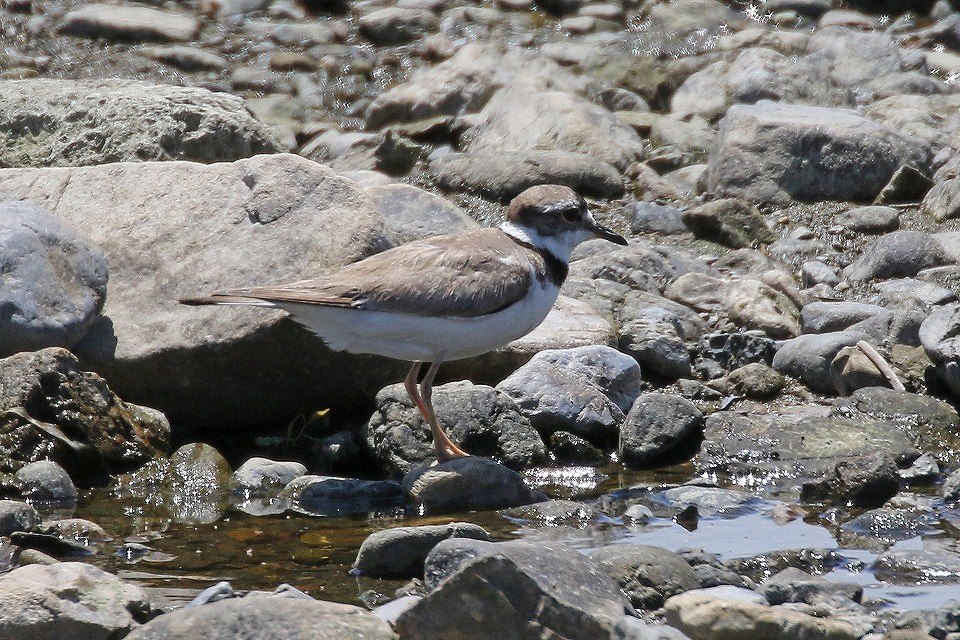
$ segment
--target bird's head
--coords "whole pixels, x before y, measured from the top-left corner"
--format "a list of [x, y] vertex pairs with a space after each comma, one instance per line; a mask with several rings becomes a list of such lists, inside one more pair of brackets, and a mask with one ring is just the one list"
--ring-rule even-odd
[[580, 243], [593, 238], [602, 238], [620, 245], [628, 245], [625, 238], [595, 221], [583, 198], [570, 188], [558, 185], [541, 185], [526, 189], [512, 200], [507, 211], [507, 220], [504, 224], [504, 230], [518, 237], [525, 235], [523, 239], [540, 248], [546, 249], [563, 260], [567, 260], [572, 250]]

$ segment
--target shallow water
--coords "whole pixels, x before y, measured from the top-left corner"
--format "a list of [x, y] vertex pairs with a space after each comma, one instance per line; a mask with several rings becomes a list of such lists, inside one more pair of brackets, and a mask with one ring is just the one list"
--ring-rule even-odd
[[[182, 605], [199, 591], [225, 579], [237, 590], [271, 590], [285, 582], [318, 598], [355, 604], [377, 604], [392, 597], [405, 580], [382, 580], [350, 575], [350, 569], [360, 544], [371, 532], [388, 527], [470, 521], [485, 527], [496, 538], [556, 539], [586, 551], [606, 544], [636, 543], [661, 546], [669, 549], [700, 548], [728, 560], [779, 550], [803, 548], [835, 551], [840, 560], [821, 568], [826, 579], [861, 584], [872, 606], [917, 609], [936, 607], [960, 595], [960, 585], [904, 580], [899, 584], [883, 581], [874, 574], [871, 564], [886, 549], [919, 549], [928, 540], [960, 540], [957, 529], [945, 521], [919, 529], [918, 535], [895, 542], [850, 534], [823, 517], [818, 509], [805, 505], [806, 515], [785, 521], [774, 515], [771, 502], [761, 500], [733, 513], [702, 517], [692, 523], [657, 517], [642, 525], [607, 517], [577, 526], [548, 526], [507, 518], [493, 511], [424, 518], [394, 512], [346, 518], [315, 517], [292, 513], [255, 517], [231, 508], [217, 522], [202, 524], [175, 521], [163, 505], [147, 504], [138, 499], [117, 499], [106, 490], [93, 490], [85, 494], [74, 515], [96, 521], [114, 538], [86, 560], [151, 589], [159, 607]], [[528, 471], [526, 479], [556, 497], [586, 500], [636, 485], [656, 487], [689, 479], [693, 471], [688, 464], [650, 472], [627, 472], [615, 466], [600, 470], [584, 467]]]

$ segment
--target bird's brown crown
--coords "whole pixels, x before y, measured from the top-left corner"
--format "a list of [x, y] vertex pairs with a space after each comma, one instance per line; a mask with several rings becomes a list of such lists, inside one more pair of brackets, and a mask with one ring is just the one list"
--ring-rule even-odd
[[555, 235], [563, 231], [582, 227], [588, 212], [587, 204], [583, 198], [572, 189], [559, 185], [539, 185], [527, 189], [515, 197], [508, 206], [507, 219], [512, 223], [534, 230], [545, 236]]

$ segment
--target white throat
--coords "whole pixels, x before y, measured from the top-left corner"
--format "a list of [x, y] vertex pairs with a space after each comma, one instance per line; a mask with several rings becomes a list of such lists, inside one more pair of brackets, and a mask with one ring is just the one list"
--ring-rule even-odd
[[534, 246], [539, 249], [548, 251], [567, 264], [572, 250], [583, 241], [593, 236], [585, 231], [568, 232], [553, 236], [544, 236], [538, 233], [535, 229], [509, 221], [505, 221], [499, 227], [503, 232], [520, 241]]

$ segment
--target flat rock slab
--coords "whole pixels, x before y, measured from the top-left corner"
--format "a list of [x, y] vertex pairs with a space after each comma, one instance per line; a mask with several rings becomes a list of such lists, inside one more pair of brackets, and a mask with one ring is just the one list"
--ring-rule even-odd
[[[281, 145], [270, 130], [247, 111], [241, 98], [225, 93], [215, 93], [205, 89], [152, 84], [145, 82], [118, 79], [84, 80], [31, 79], [27, 80], [0, 80], [0, 167], [33, 167], [98, 165], [111, 162], [180, 159], [206, 162], [229, 161], [260, 154], [281, 151]], [[100, 220], [102, 213], [86, 217], [79, 228], [86, 229], [90, 220]]]
[[39, 205], [22, 201], [0, 202], [0, 252], [3, 256], [3, 277], [0, 283], [0, 306], [5, 310], [0, 316], [0, 357], [52, 346], [73, 347], [83, 336], [103, 307], [107, 286], [107, 264], [102, 250], [86, 240], [70, 225], [63, 222]]
[[141, 588], [124, 582], [117, 577], [91, 565], [77, 562], [64, 562], [51, 565], [28, 565], [14, 570], [0, 578], [0, 638], [29, 638], [39, 640], [62, 640], [66, 638], [83, 638], [91, 640], [108, 640], [124, 636], [148, 618], [150, 610], [146, 595]]
[[709, 191], [721, 195], [739, 197], [752, 202], [787, 204], [793, 200], [808, 201], [824, 200], [855, 201], [872, 200], [901, 166], [909, 166], [925, 172], [929, 170], [931, 147], [922, 140], [910, 137], [849, 110], [780, 103], [762, 100], [752, 105], [733, 105], [721, 122], [719, 140], [710, 157], [707, 178]]
[[195, 37], [199, 29], [199, 21], [192, 16], [167, 12], [145, 7], [102, 4], [88, 4], [66, 14], [59, 27], [60, 32], [82, 37], [129, 41], [188, 41]]
[[186, 307], [176, 300], [226, 287], [294, 281], [360, 259], [387, 246], [381, 214], [360, 186], [323, 166], [291, 154], [271, 154], [236, 162], [204, 165], [187, 162], [126, 163], [74, 168], [0, 170], [0, 198], [27, 198], [46, 204], [60, 220], [83, 227], [103, 250], [111, 267], [111, 289], [102, 315], [74, 350], [85, 365], [103, 375], [123, 398], [163, 410], [171, 419], [198, 424], [258, 424], [287, 421], [305, 406], [355, 406], [358, 398], [368, 398], [388, 380], [402, 378], [402, 365], [369, 366], [378, 359], [331, 353], [320, 340], [274, 310]]
[[541, 493], [530, 489], [518, 473], [487, 458], [467, 457], [452, 460], [432, 466], [424, 465], [412, 469], [403, 479], [403, 490], [408, 504], [420, 512], [434, 514], [476, 510], [480, 511], [513, 507], [542, 501], [548, 499]]
[[234, 598], [190, 608], [183, 608], [158, 617], [126, 636], [127, 640], [192, 640], [199, 637], [211, 640], [255, 640], [263, 638], [283, 638], [287, 640], [396, 640], [389, 624], [364, 609], [351, 605], [307, 599], [261, 596], [249, 596], [244, 598]]

